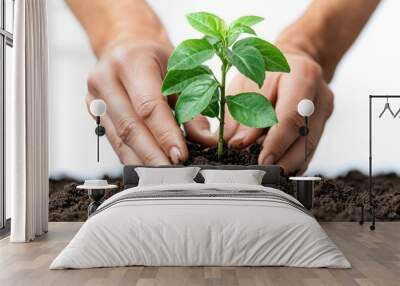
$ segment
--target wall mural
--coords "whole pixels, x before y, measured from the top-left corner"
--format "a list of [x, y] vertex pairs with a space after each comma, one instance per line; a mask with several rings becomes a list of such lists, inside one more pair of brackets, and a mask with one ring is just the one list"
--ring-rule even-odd
[[[270, 3], [272, 12], [291, 14], [279, 20], [271, 11], [261, 16], [242, 16], [259, 14], [256, 9], [249, 10], [245, 4], [236, 3], [227, 9], [225, 4], [215, 8], [209, 0], [194, 7], [179, 6], [177, 1], [172, 15], [167, 14], [169, 4], [154, 0], [148, 2], [160, 20], [155, 25], [159, 33], [153, 34], [151, 24], [141, 42], [128, 31], [108, 30], [109, 26], [101, 19], [94, 20], [72, 1], [69, 5], [62, 0], [49, 2], [50, 94], [50, 221], [86, 221], [89, 203], [93, 209], [102, 200], [122, 190], [122, 166], [126, 164], [141, 165], [181, 164], [186, 165], [220, 164], [237, 165], [279, 164], [287, 171], [280, 187], [286, 192], [295, 196], [301, 185], [298, 178], [304, 172], [308, 179], [315, 178], [312, 212], [320, 221], [354, 221], [360, 219], [363, 204], [369, 210], [368, 121], [368, 95], [382, 86], [395, 87], [396, 80], [387, 75], [395, 73], [395, 69], [382, 72], [377, 79], [369, 80], [364, 56], [374, 54], [367, 41], [377, 41], [371, 36], [367, 39], [362, 36], [337, 68], [334, 80], [330, 84], [319, 71], [317, 64], [285, 48], [283, 40], [274, 41], [284, 28], [303, 11], [309, 1], [296, 1], [288, 12], [284, 4]], [[396, 219], [400, 217], [400, 179], [396, 174], [400, 168], [393, 158], [399, 158], [400, 152], [389, 143], [400, 139], [398, 133], [388, 140], [386, 136], [398, 128], [399, 112], [385, 96], [378, 99], [370, 110], [374, 123], [374, 202], [377, 218]], [[309, 83], [302, 74], [304, 62], [318, 83], [307, 89]], [[100, 184], [97, 189], [106, 189], [103, 193], [86, 184]], [[394, 48], [389, 52], [400, 61], [400, 56]], [[372, 58], [369, 64], [377, 67], [380, 60]], [[367, 25], [364, 32], [374, 35], [374, 31]], [[348, 76], [355, 73], [363, 75], [356, 79]], [[254, 1], [255, 7], [263, 5], [261, 1]], [[370, 212], [364, 212], [369, 219]]]

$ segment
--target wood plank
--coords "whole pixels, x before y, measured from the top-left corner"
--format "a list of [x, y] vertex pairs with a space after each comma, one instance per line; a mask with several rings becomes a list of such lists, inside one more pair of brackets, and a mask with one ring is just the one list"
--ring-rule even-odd
[[352, 264], [353, 269], [315, 269], [279, 267], [129, 267], [52, 271], [47, 268], [56, 255], [61, 251], [80, 228], [81, 223], [50, 223], [50, 230], [48, 234], [29, 244], [10, 244], [7, 238], [0, 241], [0, 285], [27, 285], [31, 286], [40, 285], [59, 286], [86, 285], [125, 285], [148, 286], [179, 286], [183, 285], [202, 286], [226, 285], [233, 286], [300, 285], [310, 286], [329, 285], [359, 285], [363, 286], [398, 285], [398, 273], [400, 273], [400, 222], [379, 222], [375, 232], [371, 232], [367, 225], [360, 226], [355, 222], [330, 222], [321, 224], [331, 238], [343, 252]]

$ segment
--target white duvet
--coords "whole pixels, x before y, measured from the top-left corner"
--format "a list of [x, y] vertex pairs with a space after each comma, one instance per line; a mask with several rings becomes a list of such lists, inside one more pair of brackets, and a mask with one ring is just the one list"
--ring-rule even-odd
[[279, 190], [260, 186], [223, 184], [195, 184], [189, 184], [137, 187], [126, 190], [115, 195], [102, 204], [99, 212], [87, 220], [73, 239], [51, 264], [50, 269], [108, 267], [135, 265], [156, 266], [246, 266], [282, 266], [350, 268], [350, 264], [314, 218], [295, 207], [278, 201], [240, 197], [212, 198], [214, 197], [155, 198], [136, 200], [118, 200], [133, 193], [151, 191], [186, 190], [204, 192], [208, 190], [229, 191], [260, 190], [281, 196], [299, 204], [296, 200]]

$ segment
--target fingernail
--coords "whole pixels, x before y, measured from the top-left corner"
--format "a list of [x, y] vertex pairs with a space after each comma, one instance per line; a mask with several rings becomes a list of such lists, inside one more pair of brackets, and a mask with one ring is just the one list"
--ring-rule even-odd
[[178, 148], [174, 146], [175, 147], [170, 148], [169, 153], [170, 158], [173, 163], [176, 164], [180, 163], [181, 158], [181, 154], [179, 149]]
[[235, 134], [229, 141], [228, 145], [231, 147], [231, 146], [236, 147], [240, 147], [240, 145], [242, 145], [244, 137], [245, 137], [243, 133], [237, 133], [239, 134]]
[[264, 158], [263, 165], [271, 165], [275, 162], [275, 158], [274, 155], [270, 154], [272, 155], [268, 155], [266, 158], [265, 160]]

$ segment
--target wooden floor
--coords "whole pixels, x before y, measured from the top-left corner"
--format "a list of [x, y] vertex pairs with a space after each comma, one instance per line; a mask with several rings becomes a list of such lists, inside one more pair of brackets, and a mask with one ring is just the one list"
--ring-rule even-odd
[[229, 286], [240, 285], [246, 286], [277, 285], [363, 285], [382, 285], [386, 286], [395, 285], [400, 285], [400, 223], [394, 222], [377, 223], [377, 231], [372, 232], [368, 229], [368, 225], [360, 226], [356, 223], [344, 222], [322, 223], [324, 228], [351, 262], [354, 268], [348, 270], [328, 269], [311, 269], [280, 267], [132, 267], [77, 270], [48, 270], [48, 266], [81, 226], [81, 223], [50, 223], [50, 230], [47, 235], [29, 244], [10, 244], [7, 238], [0, 241], [0, 285], [5, 286], [30, 285], [28, 286], [43, 285], [61, 286], [90, 285], [135, 285], [139, 286], [165, 285], [169, 286], [190, 285], [225, 285]]

